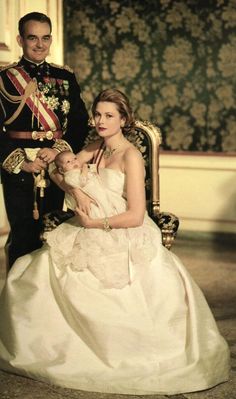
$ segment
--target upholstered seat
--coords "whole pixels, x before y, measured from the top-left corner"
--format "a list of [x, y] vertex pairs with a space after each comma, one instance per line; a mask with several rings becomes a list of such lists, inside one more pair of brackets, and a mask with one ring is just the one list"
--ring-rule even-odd
[[[135, 123], [135, 131], [129, 134], [127, 137], [141, 152], [145, 163], [146, 175], [146, 187], [147, 209], [150, 216], [160, 228], [162, 233], [162, 239], [163, 245], [169, 249], [171, 246], [177, 233], [179, 222], [178, 218], [170, 212], [160, 212], [159, 187], [159, 149], [161, 142], [161, 133], [159, 128], [147, 121], [141, 121], [137, 120]], [[43, 239], [44, 233], [51, 230], [64, 221], [73, 216], [73, 212], [71, 210], [65, 211], [61, 211], [55, 210], [55, 211], [45, 215], [44, 218], [44, 230], [42, 236]], [[98, 138], [97, 134], [94, 128], [92, 128], [85, 144], [86, 145]]]

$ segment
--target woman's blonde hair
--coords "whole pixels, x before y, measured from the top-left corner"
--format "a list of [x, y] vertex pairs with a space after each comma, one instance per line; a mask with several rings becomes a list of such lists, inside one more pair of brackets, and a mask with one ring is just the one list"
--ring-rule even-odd
[[92, 113], [93, 117], [95, 116], [97, 104], [100, 102], [110, 102], [115, 104], [121, 116], [121, 117], [125, 119], [125, 124], [123, 128], [122, 127], [123, 133], [127, 133], [134, 129], [134, 122], [135, 124], [134, 114], [129, 102], [129, 101], [125, 94], [120, 91], [116, 89], [106, 89], [99, 93], [95, 99], [92, 105]]

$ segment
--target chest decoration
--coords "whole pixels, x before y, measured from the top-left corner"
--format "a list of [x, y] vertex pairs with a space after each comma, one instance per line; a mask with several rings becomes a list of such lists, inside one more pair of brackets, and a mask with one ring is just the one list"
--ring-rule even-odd
[[[53, 131], [60, 130], [60, 123], [57, 115], [53, 112], [55, 109], [55, 104], [57, 107], [58, 99], [55, 98], [47, 100], [47, 102], [43, 100], [42, 94], [38, 87], [37, 81], [35, 78], [31, 79], [29, 75], [21, 68], [11, 68], [7, 71], [7, 75], [15, 87], [18, 92], [21, 96], [21, 101], [17, 109], [10, 119], [4, 123], [8, 124], [18, 116], [22, 109], [25, 104], [29, 107], [32, 112], [32, 128], [34, 123], [34, 119], [37, 119], [38, 127], [41, 125], [46, 131], [51, 130]], [[47, 103], [51, 101], [53, 106], [51, 108]]]
[[45, 103], [50, 109], [55, 110], [59, 110], [65, 115], [67, 115], [70, 109], [70, 104], [68, 100], [69, 92], [69, 82], [66, 80], [44, 77], [42, 81], [38, 82], [39, 95], [41, 99], [41, 101]]

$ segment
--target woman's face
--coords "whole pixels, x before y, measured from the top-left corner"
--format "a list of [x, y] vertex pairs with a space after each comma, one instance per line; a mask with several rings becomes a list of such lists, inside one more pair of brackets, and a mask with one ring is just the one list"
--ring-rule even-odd
[[94, 117], [95, 125], [97, 131], [100, 137], [109, 137], [115, 135], [119, 133], [122, 133], [121, 127], [123, 127], [125, 123], [125, 118], [122, 118], [119, 112], [115, 103], [109, 102], [98, 102], [95, 113]]

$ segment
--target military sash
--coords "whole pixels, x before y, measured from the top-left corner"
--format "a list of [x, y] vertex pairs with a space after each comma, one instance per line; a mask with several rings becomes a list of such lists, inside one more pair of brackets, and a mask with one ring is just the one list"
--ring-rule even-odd
[[27, 91], [27, 87], [32, 86], [33, 81], [35, 84], [35, 88], [29, 92], [29, 94], [25, 100], [25, 102], [28, 106], [35, 117], [40, 123], [43, 127], [45, 131], [53, 131], [60, 130], [61, 126], [58, 118], [56, 114], [48, 107], [46, 103], [42, 101], [42, 95], [38, 89], [36, 79], [31, 79], [29, 75], [21, 68], [15, 67], [16, 68], [11, 68], [7, 71], [7, 75], [21, 96], [24, 96]]

